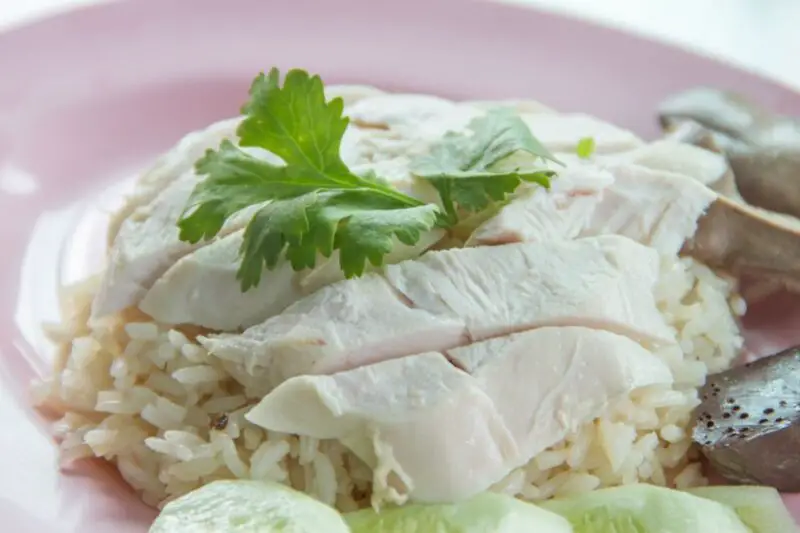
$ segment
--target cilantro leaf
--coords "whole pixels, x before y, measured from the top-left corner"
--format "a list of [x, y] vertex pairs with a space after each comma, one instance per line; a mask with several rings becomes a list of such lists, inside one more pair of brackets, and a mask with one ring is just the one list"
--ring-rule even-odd
[[317, 249], [324, 256], [329, 256], [332, 252], [335, 227], [320, 223], [319, 210], [325, 205], [327, 193], [314, 191], [298, 197], [268, 204], [257, 211], [246, 228], [240, 252], [242, 259], [237, 275], [243, 292], [259, 284], [264, 267], [272, 270], [285, 252], [294, 269], [299, 270], [315, 263]]
[[181, 239], [193, 243], [214, 237], [229, 217], [249, 206], [277, 198], [297, 196], [318, 187], [317, 183], [293, 179], [287, 167], [280, 167], [258, 159], [238, 148], [226, 139], [217, 151], [209, 150], [195, 165], [198, 175], [207, 175], [206, 179], [196, 186], [178, 223]]
[[[252, 83], [249, 102], [242, 107], [245, 117], [237, 130], [239, 146], [224, 140], [218, 150], [209, 150], [196, 164], [196, 173], [204, 178], [197, 184], [178, 223], [181, 239], [193, 243], [216, 236], [227, 219], [246, 208], [260, 205], [246, 227], [240, 252], [241, 262], [237, 275], [243, 291], [260, 284], [263, 267], [274, 269], [283, 254], [295, 270], [314, 267], [318, 256], [330, 257], [334, 250], [340, 250], [340, 264], [347, 277], [363, 274], [366, 261], [378, 266], [391, 249], [394, 237], [408, 245], [416, 244], [422, 232], [431, 229], [441, 217], [438, 206], [421, 202], [396, 190], [374, 175], [359, 176], [350, 171], [339, 155], [341, 142], [349, 120], [342, 116], [343, 105], [341, 99], [326, 101], [321, 80], [300, 70], [289, 71], [282, 86], [275, 68], [267, 75], [261, 74]], [[255, 156], [239, 147], [261, 148], [279, 156], [285, 164], [277, 165]]]
[[593, 137], [585, 137], [580, 139], [577, 145], [576, 152], [578, 156], [583, 159], [587, 159], [591, 157], [595, 150], [595, 141]]
[[334, 250], [339, 250], [342, 270], [347, 278], [363, 275], [367, 261], [376, 266], [381, 266], [385, 255], [392, 251], [394, 238], [407, 245], [413, 245], [420, 239], [421, 233], [434, 227], [439, 211], [436, 205], [430, 204], [413, 207], [401, 206], [390, 208], [391, 203], [376, 202], [365, 189], [342, 192], [315, 191], [296, 198], [271, 203], [259, 209], [245, 231], [242, 248], [243, 261], [237, 276], [244, 291], [259, 284], [263, 268], [274, 268], [284, 252], [295, 270], [314, 267], [318, 252], [328, 258]]
[[253, 81], [250, 91], [250, 100], [242, 107], [242, 112], [246, 117], [238, 129], [241, 146], [260, 147], [281, 157], [288, 166], [299, 165], [309, 172], [315, 172], [329, 180], [356, 183], [357, 179], [340, 159], [340, 145], [349, 120], [343, 116], [343, 102], [339, 97], [329, 102], [325, 98], [323, 83], [320, 78], [301, 70], [290, 70], [287, 74], [282, 88], [279, 84], [279, 72], [274, 67], [266, 76], [262, 73]]
[[555, 172], [544, 170], [500, 170], [492, 167], [515, 153], [524, 152], [542, 159], [560, 163], [531, 133], [527, 125], [515, 114], [507, 110], [494, 110], [481, 117], [474, 119], [469, 125], [472, 135], [450, 133], [439, 143], [433, 146], [429, 153], [414, 160], [412, 170], [417, 176], [429, 180], [438, 190], [451, 223], [457, 220], [456, 205], [469, 212], [477, 212], [486, 208], [493, 202], [503, 200], [524, 181], [549, 187], [549, 179]]
[[439, 217], [439, 208], [434, 203], [411, 208], [387, 210], [372, 210], [360, 208], [345, 204], [336, 206], [328, 211], [326, 215], [335, 219], [342, 215], [347, 217], [337, 233], [335, 246], [340, 252], [340, 262], [346, 277], [361, 276], [364, 271], [364, 266], [367, 259], [373, 266], [380, 267], [383, 263], [383, 257], [392, 251], [394, 238], [406, 245], [412, 245], [419, 241], [422, 232], [431, 230], [436, 224]]

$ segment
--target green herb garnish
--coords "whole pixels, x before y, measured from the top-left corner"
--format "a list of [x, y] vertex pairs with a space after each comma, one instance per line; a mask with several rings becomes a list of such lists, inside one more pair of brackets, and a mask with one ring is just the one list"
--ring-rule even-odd
[[[558, 161], [535, 139], [521, 119], [508, 111], [493, 111], [469, 124], [472, 135], [449, 134], [426, 155], [412, 162], [413, 173], [431, 181], [440, 194], [444, 211], [437, 204], [427, 204], [396, 190], [375, 175], [355, 175], [340, 158], [341, 141], [349, 121], [343, 114], [343, 101], [338, 98], [326, 102], [321, 78], [296, 69], [288, 72], [282, 87], [277, 69], [272, 69], [268, 75], [260, 74], [251, 85], [249, 102], [241, 109], [245, 117], [237, 130], [239, 144], [223, 141], [218, 150], [209, 150], [196, 164], [196, 172], [204, 178], [196, 186], [178, 223], [181, 240], [193, 243], [216, 236], [227, 219], [249, 206], [259, 207], [246, 227], [240, 252], [241, 262], [237, 275], [243, 292], [259, 284], [264, 267], [274, 269], [283, 254], [295, 270], [315, 267], [318, 255], [329, 257], [338, 249], [341, 269], [347, 278], [362, 275], [368, 263], [380, 267], [396, 239], [407, 246], [417, 244], [422, 233], [438, 226], [448, 228], [459, 223], [460, 214], [473, 214], [485, 210], [494, 202], [504, 201], [523, 181], [548, 186], [553, 172], [542, 170], [496, 170], [493, 166], [520, 151], [552, 161]], [[281, 157], [286, 165], [275, 165], [248, 154], [242, 147], [259, 147]]]
[[576, 152], [578, 156], [583, 159], [587, 159], [591, 157], [594, 152], [596, 147], [594, 138], [590, 137], [587, 137], [580, 139], [577, 145]]
[[431, 181], [441, 196], [444, 208], [452, 224], [458, 223], [458, 216], [455, 205], [466, 211], [474, 213], [486, 209], [493, 201], [502, 201], [523, 182], [533, 182], [549, 188], [549, 179], [555, 173], [551, 171], [492, 170], [494, 165], [515, 153], [521, 152], [558, 162], [531, 133], [527, 126], [518, 116], [507, 110], [492, 110], [485, 116], [473, 120], [468, 127], [474, 133], [470, 136], [450, 134], [432, 148], [429, 154], [418, 158], [411, 167], [414, 174]]

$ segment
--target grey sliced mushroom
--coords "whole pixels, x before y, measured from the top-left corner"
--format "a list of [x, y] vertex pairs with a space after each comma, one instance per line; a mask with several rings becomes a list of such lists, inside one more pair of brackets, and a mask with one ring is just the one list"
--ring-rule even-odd
[[738, 190], [744, 200], [752, 205], [773, 211], [800, 217], [800, 120], [778, 116], [734, 93], [706, 88], [689, 90], [671, 97], [660, 106], [659, 113], [660, 122], [670, 138], [677, 139], [711, 149], [724, 151], [729, 161]]
[[659, 108], [659, 118], [664, 129], [673, 129], [677, 121], [692, 120], [712, 131], [747, 144], [764, 146], [768, 145], [800, 143], [800, 121], [778, 115], [748, 100], [743, 96], [727, 91], [708, 88], [696, 88], [676, 94], [664, 101]]
[[727, 155], [741, 195], [750, 204], [780, 213], [800, 217], [800, 143], [794, 146], [754, 147], [749, 146], [729, 150]]
[[792, 348], [749, 364], [711, 375], [700, 392], [703, 401], [695, 410], [696, 420], [692, 437], [716, 471], [732, 483], [772, 486], [781, 491], [794, 492], [800, 491], [800, 455], [797, 451], [800, 446], [800, 348]]
[[800, 289], [800, 221], [789, 217], [777, 215], [719, 196], [698, 221], [697, 229], [694, 236], [685, 243], [683, 251], [712, 267], [729, 272], [739, 278], [747, 277], [781, 284], [793, 289]]

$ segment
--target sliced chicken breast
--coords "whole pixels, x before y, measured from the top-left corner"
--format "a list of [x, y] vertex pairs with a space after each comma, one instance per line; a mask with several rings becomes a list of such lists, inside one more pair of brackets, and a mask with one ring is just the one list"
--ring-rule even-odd
[[[231, 331], [255, 325], [279, 313], [302, 297], [324, 286], [344, 279], [336, 252], [331, 258], [318, 257], [318, 268], [295, 273], [289, 262], [282, 262], [273, 270], [264, 269], [260, 285], [244, 293], [236, 276], [239, 265], [239, 250], [242, 243], [244, 230], [240, 230], [180, 258], [154, 283], [141, 300], [139, 308], [158, 321], [167, 324], [190, 324], [220, 331]], [[415, 247], [396, 242], [391, 253], [383, 259], [387, 264], [415, 258], [442, 238], [444, 233], [441, 229], [424, 234]]]
[[[185, 207], [191, 193], [199, 178], [191, 169], [165, 187], [149, 204], [139, 207], [122, 222], [109, 252], [108, 265], [100, 291], [93, 306], [93, 317], [96, 318], [116, 312], [138, 303], [157, 279], [165, 273], [169, 267], [186, 254], [209, 244], [205, 241], [193, 246], [180, 240], [176, 224]], [[394, 180], [399, 189], [429, 201], [435, 196], [435, 191], [430, 184], [415, 180], [408, 170], [408, 162], [400, 160], [378, 160], [372, 163], [375, 147], [368, 146], [370, 133], [356, 128], [349, 128], [343, 140], [341, 154], [346, 163], [356, 171], [374, 170], [379, 171], [391, 170], [382, 176], [390, 182]], [[220, 239], [245, 226], [254, 209], [244, 212], [229, 220], [220, 234]], [[249, 152], [274, 164], [282, 164], [281, 159], [263, 150], [248, 148]], [[199, 262], [203, 262], [208, 257], [201, 257]]]
[[204, 154], [206, 150], [218, 147], [222, 139], [234, 139], [236, 129], [241, 120], [237, 117], [215, 123], [204, 129], [187, 134], [176, 145], [157, 160], [153, 166], [142, 174], [140, 178], [136, 181], [134, 189], [126, 199], [124, 206], [115, 213], [109, 225], [108, 236], [109, 245], [113, 244], [122, 223], [139, 208], [150, 203], [172, 182], [192, 170], [196, 161]]
[[470, 122], [495, 106], [514, 109], [525, 122], [539, 141], [552, 152], [573, 154], [580, 140], [591, 136], [595, 141], [595, 152], [605, 154], [628, 151], [643, 145], [643, 141], [631, 132], [588, 115], [555, 113], [537, 103], [514, 101], [458, 103], [434, 96], [407, 94], [387, 94], [361, 100], [348, 108], [347, 113], [356, 124], [365, 127], [380, 128], [397, 133], [413, 131], [414, 138], [430, 142], [439, 141], [447, 133], [465, 131]]
[[145, 294], [139, 305], [140, 309], [160, 322], [170, 324], [192, 324], [214, 329], [233, 330], [239, 327], [252, 325], [280, 312], [300, 297], [302, 293], [295, 280], [296, 275], [289, 262], [282, 262], [276, 269], [264, 271], [260, 285], [244, 293], [236, 276], [240, 260], [239, 252], [243, 238], [244, 229], [232, 234], [181, 258], [166, 271]]
[[[437, 141], [448, 131], [464, 131], [472, 119], [482, 115], [483, 111], [474, 107], [459, 105], [455, 102], [435, 96], [416, 94], [385, 94], [359, 100], [347, 109], [347, 114], [355, 125], [363, 127], [387, 130], [420, 140]], [[407, 134], [413, 131], [413, 135]]]
[[[189, 163], [199, 157], [204, 149], [233, 134], [239, 119], [232, 119], [197, 134], [178, 146], [170, 157], [178, 163], [162, 165], [161, 169], [145, 180], [140, 198], [130, 204], [139, 206], [121, 214], [113, 230], [114, 238], [110, 249], [108, 269], [93, 307], [93, 318], [113, 313], [139, 303], [158, 278], [183, 256], [210, 243], [192, 246], [180, 241], [175, 226], [191, 191], [188, 182], [195, 183], [197, 179]], [[447, 132], [465, 130], [471, 120], [485, 113], [485, 109], [426, 95], [385, 94], [366, 88], [341, 87], [338, 93], [349, 98], [345, 113], [353, 120], [342, 142], [342, 159], [356, 172], [374, 171], [401, 189], [427, 202], [437, 202], [438, 196], [430, 184], [414, 178], [410, 172], [411, 158], [428, 150], [432, 142], [440, 141]], [[599, 150], [608, 153], [637, 146], [641, 142], [629, 132], [584, 115], [559, 115], [547, 113], [524, 113], [523, 118], [546, 146], [554, 151], [571, 150], [583, 136], [594, 136]], [[229, 222], [222, 237], [241, 228], [247, 219], [240, 218], [235, 222]], [[182, 267], [201, 264], [218, 253], [213, 252], [189, 260]], [[261, 151], [263, 156], [279, 164], [279, 158]]]
[[330, 285], [288, 307], [284, 312], [239, 334], [222, 334], [199, 338], [200, 342], [217, 356], [248, 367], [273, 385], [298, 374], [327, 374], [401, 356], [433, 350], [441, 351], [473, 341], [549, 325], [584, 325], [622, 333], [638, 340], [663, 343], [674, 343], [674, 335], [654, 305], [653, 289], [658, 273], [658, 257], [654, 251], [621, 237], [612, 236], [574, 241], [555, 241], [430, 252], [420, 259], [386, 267], [385, 278], [375, 274]]
[[577, 430], [583, 423], [601, 415], [612, 400], [643, 386], [673, 383], [672, 374], [665, 363], [633, 340], [610, 332], [580, 327], [548, 327], [494, 339], [450, 350], [446, 353], [452, 362], [475, 377], [502, 417], [520, 452], [518, 467], [538, 453], [562, 440], [566, 435]]
[[629, 163], [645, 167], [654, 170], [680, 174], [694, 179], [711, 188], [727, 175], [730, 169], [724, 156], [697, 146], [672, 140], [661, 140], [642, 146], [629, 152], [613, 156], [610, 160], [622, 163]]
[[526, 113], [521, 115], [523, 119], [537, 138], [549, 149], [554, 152], [574, 153], [581, 139], [589, 137], [593, 138], [595, 143], [595, 154], [605, 154], [628, 151], [643, 145], [643, 141], [632, 132], [585, 114]]
[[373, 86], [348, 84], [324, 86], [324, 90], [327, 101], [336, 98], [341, 98], [346, 107], [362, 99], [385, 94], [385, 92]]
[[382, 277], [376, 274], [369, 274], [362, 277], [330, 285], [293, 304], [282, 313], [240, 334], [222, 334], [199, 338], [200, 342], [220, 357], [246, 365], [251, 371], [261, 374], [265, 380], [275, 385], [291, 377], [304, 374], [326, 374], [420, 352], [445, 349], [468, 342], [463, 321], [451, 316], [437, 316], [425, 310], [410, 307]]
[[[98, 318], [119, 311], [137, 303], [159, 276], [180, 258], [205, 243], [191, 244], [180, 240], [177, 222], [184, 210], [192, 191], [197, 183], [198, 178], [192, 169], [173, 181], [151, 202], [134, 210], [122, 223], [110, 249], [101, 285], [92, 305], [92, 318]], [[243, 227], [256, 208], [245, 210], [228, 220], [219, 233], [220, 238]], [[280, 164], [280, 159], [264, 150], [247, 148], [253, 155]]]
[[568, 328], [544, 328], [467, 346], [449, 352], [449, 356], [464, 366], [468, 372], [455, 368], [439, 353], [428, 353], [391, 360], [327, 376], [299, 376], [288, 380], [264, 398], [245, 416], [252, 422], [268, 430], [341, 441], [375, 470], [377, 486], [394, 483], [395, 489], [420, 502], [458, 501], [482, 492], [576, 428], [600, 415], [608, 402], [645, 385], [671, 382], [670, 372], [660, 360], [632, 340], [605, 331], [572, 327]]
[[428, 254], [415, 261], [409, 261], [387, 267], [386, 276], [392, 286], [415, 306], [441, 316], [456, 316], [463, 320], [471, 339], [478, 340], [547, 325], [584, 325], [619, 332], [643, 341], [670, 342], [674, 336], [655, 307], [652, 291], [658, 275], [658, 258], [655, 252], [630, 240], [616, 236], [605, 236], [600, 238], [450, 250]]
[[680, 251], [685, 241], [695, 235], [699, 220], [718, 195], [697, 180], [680, 174], [624, 163], [611, 163], [592, 168], [569, 167], [564, 174], [568, 179], [561, 183], [556, 179], [554, 189], [533, 191], [516, 199], [502, 209], [500, 213], [477, 228], [469, 242], [474, 245], [534, 241], [604, 235], [623, 235], [637, 242], [654, 248], [663, 255], [675, 255]]
[[611, 173], [594, 165], [576, 163], [561, 171], [553, 181], [550, 190], [539, 187], [531, 187], [524, 190], [495, 216], [477, 228], [466, 242], [468, 246], [493, 245], [517, 242], [537, 242], [562, 239], [573, 239], [579, 236], [590, 220], [596, 207], [602, 199], [603, 191], [614, 183], [614, 179]]
[[648, 169], [637, 165], [618, 165], [610, 169], [615, 179], [613, 184], [604, 191], [602, 201], [596, 206], [589, 223], [581, 235], [599, 235], [614, 234], [623, 235], [657, 250], [664, 255], [674, 256], [680, 251], [685, 241], [695, 234], [699, 220], [717, 197], [715, 193], [694, 179], [679, 174]]
[[[158, 280], [143, 297], [140, 291], [123, 302], [132, 303], [141, 298], [140, 308], [157, 320], [174, 324], [192, 324], [219, 330], [230, 330], [253, 325], [280, 311], [302, 294], [293, 283], [294, 278], [285, 267], [273, 272], [264, 272], [265, 284], [241, 297], [245, 304], [235, 306], [236, 312], [220, 313], [219, 301], [236, 302], [240, 291], [234, 268], [235, 259], [233, 243], [241, 243], [241, 236], [234, 234], [188, 254], [186, 243], [175, 243], [175, 253], [164, 253], [164, 264], [177, 260], [165, 273], [161, 265], [144, 276], [143, 287], [156, 275]], [[424, 152], [432, 141], [438, 140], [447, 131], [464, 129], [469, 121], [485, 111], [435, 97], [418, 95], [362, 94], [354, 87], [352, 104], [348, 109], [354, 122], [362, 126], [348, 129], [343, 149], [354, 172], [374, 171], [403, 191], [430, 203], [438, 201], [438, 194], [427, 182], [416, 179], [410, 172], [411, 154]], [[315, 280], [314, 288], [321, 286], [320, 281], [333, 282], [342, 278], [335, 261], [319, 262], [324, 275], [313, 272], [300, 277]], [[417, 247], [402, 247], [388, 263], [418, 255], [441, 238], [441, 232], [429, 234]], [[572, 211], [579, 212], [585, 200], [576, 203]], [[116, 309], [97, 305], [98, 309]]]
[[441, 353], [427, 353], [384, 362], [329, 376], [299, 376], [288, 381], [267, 396], [245, 416], [260, 427], [323, 439], [337, 438], [374, 469], [385, 471], [385, 478], [373, 480], [379, 486], [399, 480], [395, 489], [421, 501], [456, 501], [481, 491], [498, 479], [518, 454], [512, 438], [492, 403], [474, 378], [450, 364]]
[[189, 175], [183, 179], [179, 179], [167, 186], [157, 199], [145, 206], [138, 208], [122, 223], [109, 251], [106, 269], [92, 307], [92, 316], [96, 318], [121, 310], [141, 298], [155, 278], [181, 256], [192, 249], [192, 245], [180, 241], [176, 223], [196, 182]]

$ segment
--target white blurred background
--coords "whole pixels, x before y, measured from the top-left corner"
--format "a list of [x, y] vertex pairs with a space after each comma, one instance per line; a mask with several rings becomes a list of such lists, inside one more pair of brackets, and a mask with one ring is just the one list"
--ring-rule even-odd
[[800, 0], [505, 0], [511, 3], [530, 5], [556, 12], [584, 18], [674, 44], [716, 57], [791, 85], [800, 91]]

